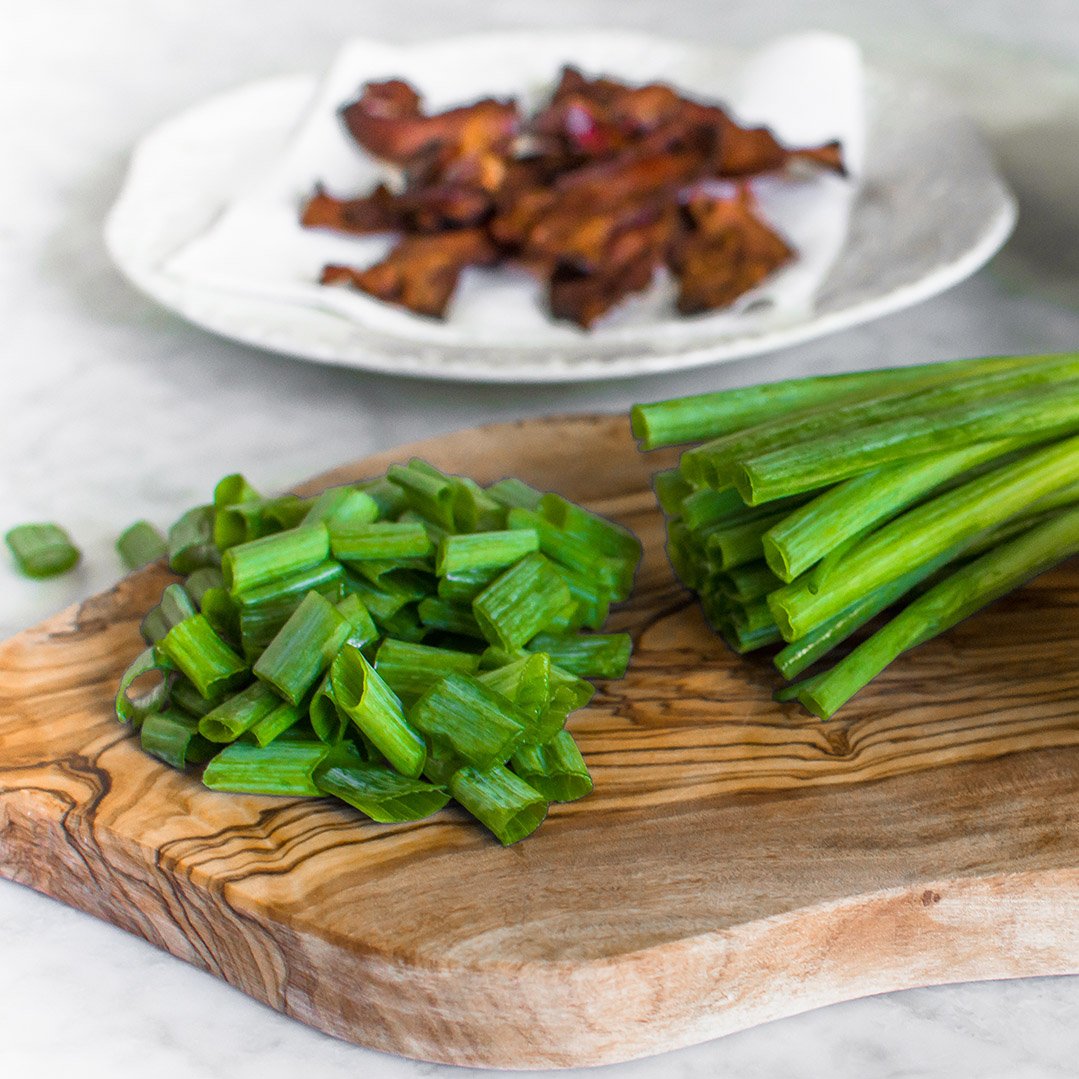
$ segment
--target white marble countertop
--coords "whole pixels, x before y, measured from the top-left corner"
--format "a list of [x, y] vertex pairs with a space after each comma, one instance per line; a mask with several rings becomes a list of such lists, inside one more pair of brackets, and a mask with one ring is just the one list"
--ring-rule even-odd
[[[87, 556], [77, 574], [49, 584], [24, 583], [0, 563], [0, 636], [5, 636], [115, 580], [114, 534], [141, 515], [163, 524], [201, 498], [219, 474], [237, 468], [271, 490], [377, 448], [474, 423], [559, 410], [621, 410], [635, 400], [797, 374], [983, 353], [1075, 348], [1079, 340], [1079, 10], [1073, 0], [986, 0], [961, 6], [937, 0], [742, 4], [729, 0], [456, 0], [230, 0], [40, 1], [8, 8], [0, 41], [0, 403], [0, 530], [25, 519], [60, 519], [77, 537]], [[851, 33], [876, 63], [934, 78], [962, 100], [983, 124], [1022, 203], [1020, 231], [989, 268], [944, 296], [868, 326], [770, 357], [664, 379], [554, 389], [439, 385], [363, 375], [268, 356], [210, 337], [142, 300], [110, 268], [101, 241], [101, 220], [118, 188], [129, 146], [152, 124], [205, 95], [258, 77], [322, 67], [340, 38], [358, 32], [400, 40], [465, 29], [538, 25], [611, 25], [748, 44], [784, 30], [817, 26]], [[38, 1077], [77, 1067], [82, 1077], [152, 1074], [159, 1079], [271, 1079], [307, 1070], [325, 1079], [360, 1074], [377, 1079], [456, 1073], [351, 1047], [285, 1018], [136, 939], [14, 884], [0, 882], [0, 1074]], [[1079, 977], [923, 989], [839, 1005], [651, 1060], [599, 1070], [620, 1079], [706, 1076], [852, 1079], [963, 1076], [1049, 1079], [1077, 1075]]]

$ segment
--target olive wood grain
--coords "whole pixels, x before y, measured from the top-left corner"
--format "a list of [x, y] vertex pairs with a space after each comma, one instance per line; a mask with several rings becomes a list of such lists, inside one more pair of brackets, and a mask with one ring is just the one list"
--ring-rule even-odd
[[117, 675], [141, 646], [136, 623], [167, 577], [161, 568], [144, 572], [0, 646], [0, 872], [144, 937], [280, 1010], [357, 1043], [434, 1061], [517, 1068], [595, 1064], [655, 1053], [837, 1000], [915, 985], [1079, 971], [1079, 568], [1066, 565], [894, 664], [834, 720], [825, 724], [769, 698], [777, 678], [765, 659], [738, 660], [710, 634], [692, 601], [671, 579], [647, 478], [669, 455], [639, 456], [620, 417], [543, 419], [462, 432], [348, 465], [311, 486], [370, 475], [414, 453], [487, 482], [511, 473], [617, 516], [639, 532], [647, 549], [634, 598], [615, 618], [634, 633], [637, 649], [627, 678], [603, 686], [592, 706], [571, 720], [597, 784], [593, 797], [553, 811], [533, 838], [506, 850], [452, 808], [424, 822], [383, 827], [331, 803], [218, 794], [150, 759], [111, 714]]

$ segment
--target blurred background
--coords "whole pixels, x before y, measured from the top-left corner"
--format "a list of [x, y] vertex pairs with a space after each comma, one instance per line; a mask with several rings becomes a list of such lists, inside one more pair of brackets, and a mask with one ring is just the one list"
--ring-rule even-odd
[[[242, 469], [260, 489], [274, 490], [377, 449], [464, 426], [556, 411], [621, 411], [633, 402], [793, 375], [978, 354], [1064, 350], [1079, 345], [1079, 4], [1072, 0], [829, 0], [747, 3], [728, 0], [218, 0], [41, 0], [7, 7], [0, 41], [0, 531], [25, 520], [61, 520], [86, 552], [77, 573], [40, 585], [0, 571], [0, 636], [7, 636], [62, 606], [111, 584], [121, 572], [111, 545], [121, 527], [142, 516], [165, 526], [185, 507], [204, 500], [217, 476]], [[862, 46], [868, 63], [912, 80], [931, 81], [979, 123], [1020, 203], [1019, 228], [990, 266], [942, 296], [898, 314], [767, 357], [660, 377], [583, 385], [502, 387], [404, 380], [291, 361], [213, 337], [135, 293], [108, 261], [102, 239], [102, 220], [118, 192], [132, 146], [149, 128], [206, 96], [264, 77], [322, 70], [345, 38], [357, 34], [402, 42], [473, 30], [576, 26], [625, 28], [723, 45], [750, 46], [789, 30], [824, 29], [848, 34]], [[386, 1075], [420, 1075], [425, 1071], [358, 1052], [275, 1016], [207, 977], [85, 918], [0, 881], [1, 1056], [40, 1076], [81, 1054], [83, 1076], [134, 1067], [146, 1051], [157, 1075], [278, 1075], [318, 1060], [323, 1076], [355, 1074], [362, 1060]], [[842, 1036], [843, 1022], [811, 1015], [678, 1055], [688, 1074], [918, 1076], [957, 1074], [1022, 1077], [1075, 1075], [1075, 981], [923, 991], [828, 1010], [874, 1031], [872, 1039]], [[88, 957], [75, 973], [59, 961], [43, 969], [33, 942], [42, 933]], [[273, 1061], [246, 1056], [256, 1032], [280, 1051]], [[69, 1041], [54, 1043], [34, 1017], [53, 1014]], [[220, 1051], [215, 1063], [188, 1035], [202, 1028]], [[156, 982], [129, 1017], [121, 1013], [150, 980]], [[199, 1006], [174, 1006], [197, 983]], [[667, 1075], [640, 1065], [619, 1075]]]

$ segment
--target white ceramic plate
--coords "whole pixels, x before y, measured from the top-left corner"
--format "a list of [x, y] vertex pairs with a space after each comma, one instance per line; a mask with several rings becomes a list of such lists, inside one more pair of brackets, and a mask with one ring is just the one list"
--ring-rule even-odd
[[[121, 195], [108, 217], [105, 240], [118, 266], [138, 288], [199, 326], [254, 346], [307, 359], [403, 375], [488, 382], [549, 382], [621, 377], [693, 367], [770, 351], [863, 322], [933, 296], [973, 273], [1003, 244], [1015, 223], [1015, 203], [972, 125], [928, 90], [869, 71], [866, 78], [867, 144], [861, 187], [851, 214], [846, 244], [819, 291], [813, 309], [779, 327], [729, 330], [721, 335], [706, 321], [687, 320], [674, 339], [652, 333], [574, 334], [553, 348], [550, 341], [431, 340], [431, 334], [362, 324], [331, 310], [185, 281], [163, 271], [162, 264], [216, 220], [222, 209], [280, 152], [317, 87], [315, 78], [300, 76], [260, 82], [210, 100], [161, 125], [137, 146]], [[700, 57], [695, 47], [630, 35], [554, 35], [510, 34], [453, 41], [455, 56], [497, 49], [536, 49], [571, 60], [586, 43], [624, 51], [656, 49]]]

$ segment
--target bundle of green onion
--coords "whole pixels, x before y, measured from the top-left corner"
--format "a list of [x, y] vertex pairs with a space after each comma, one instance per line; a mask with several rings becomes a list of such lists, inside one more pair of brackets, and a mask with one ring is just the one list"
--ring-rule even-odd
[[[611, 604], [629, 595], [641, 548], [629, 531], [554, 494], [542, 494], [519, 480], [506, 479], [486, 488], [414, 460], [369, 483], [331, 488], [315, 498], [262, 498], [239, 474], [223, 478], [211, 503], [189, 511], [169, 530], [168, 563], [185, 581], [169, 585], [141, 625], [148, 646], [123, 676], [116, 704], [118, 718], [140, 729], [143, 748], [176, 768], [206, 763], [202, 781], [212, 789], [289, 796], [334, 796], [381, 823], [424, 818], [454, 799], [508, 845], [538, 828], [551, 801], [573, 801], [592, 790], [592, 780], [565, 722], [595, 692], [585, 678], [620, 678], [631, 652], [628, 634], [599, 634]], [[133, 698], [138, 679], [157, 671], [152, 689]]]
[[740, 653], [785, 642], [774, 662], [786, 680], [796, 679], [885, 610], [891, 618], [831, 666], [778, 691], [777, 699], [796, 699], [820, 718], [828, 718], [902, 652], [936, 636], [975, 611], [1079, 550], [1079, 354], [978, 359], [783, 382], [635, 406], [632, 426], [644, 449], [697, 442], [682, 453], [678, 468], [657, 474], [654, 488], [668, 519], [668, 554], [678, 577], [698, 595], [710, 624]]

